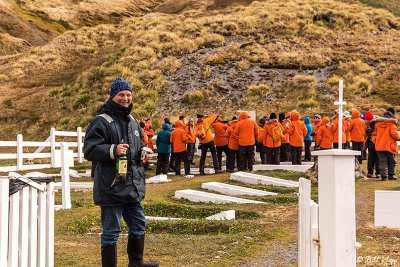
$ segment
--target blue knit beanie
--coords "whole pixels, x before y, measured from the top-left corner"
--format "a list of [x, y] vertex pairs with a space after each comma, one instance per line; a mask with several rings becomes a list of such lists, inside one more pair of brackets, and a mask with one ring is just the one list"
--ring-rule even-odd
[[110, 90], [110, 97], [111, 99], [121, 91], [126, 90], [132, 92], [132, 89], [129, 83], [123, 79], [119, 77], [112, 82]]

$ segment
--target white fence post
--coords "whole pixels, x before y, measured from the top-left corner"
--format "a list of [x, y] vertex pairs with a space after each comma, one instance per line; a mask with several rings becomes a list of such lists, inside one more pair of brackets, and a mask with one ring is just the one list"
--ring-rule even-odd
[[55, 147], [56, 143], [55, 145], [56, 137], [56, 132], [55, 128], [51, 128], [50, 133], [51, 150], [51, 165], [54, 169], [55, 165]]
[[78, 141], [77, 139], [78, 149], [78, 162], [81, 163], [83, 162], [83, 148], [82, 150], [83, 146], [82, 137], [83, 137], [82, 133], [82, 129], [81, 127], [77, 127], [77, 135]]
[[319, 206], [313, 201], [311, 201], [311, 207], [310, 216], [311, 222], [310, 220], [311, 226], [311, 240], [310, 261], [310, 266], [313, 267], [318, 267], [319, 265], [319, 231], [318, 216], [318, 212]]
[[9, 238], [8, 255], [8, 267], [18, 267], [18, 262], [19, 258], [18, 254], [19, 230], [19, 206], [20, 192], [17, 192], [10, 196], [10, 205], [9, 220], [8, 224], [9, 228], [8, 240]]
[[28, 266], [28, 243], [29, 229], [29, 225], [27, 221], [29, 217], [29, 187], [25, 186], [21, 191], [20, 189], [20, 201], [19, 224], [19, 266]]
[[299, 257], [298, 264], [299, 267], [310, 267], [310, 253], [311, 245], [310, 247], [311, 239], [311, 228], [310, 209], [311, 187], [311, 181], [304, 178], [300, 178], [299, 181], [299, 234], [299, 239], [298, 243], [299, 249], [298, 248], [299, 253]]
[[17, 171], [22, 170], [23, 164], [23, 138], [22, 134], [18, 134], [17, 137]]
[[30, 192], [29, 215], [29, 246], [28, 265], [29, 267], [33, 267], [37, 266], [37, 256], [38, 250], [37, 251], [38, 242], [37, 244], [38, 231], [38, 227], [37, 229], [38, 223], [38, 191], [35, 187], [31, 187], [29, 188]]
[[[46, 244], [46, 229], [47, 225], [46, 220], [46, 191], [39, 191], [38, 196], [38, 236], [37, 240], [39, 247], [38, 245], [37, 260], [37, 266], [42, 267], [40, 266], [45, 266], [46, 258], [46, 248], [40, 244]], [[42, 185], [46, 185], [45, 183], [41, 183]]]
[[68, 144], [63, 142], [61, 144], [61, 162], [62, 166], [61, 169], [62, 189], [62, 205], [63, 209], [69, 209], [71, 208], [70, 187], [70, 178], [68, 156]]
[[0, 234], [0, 266], [7, 266], [8, 243], [8, 231], [9, 211], [9, 180], [7, 179], [0, 179]]
[[53, 267], [54, 265], [54, 182], [50, 182], [47, 186], [47, 197], [46, 218], [47, 223], [46, 244], [46, 267]]
[[324, 267], [356, 267], [356, 234], [355, 211], [355, 155], [360, 155], [359, 151], [332, 149], [314, 152], [312, 154], [318, 156], [319, 210], [320, 257], [320, 265]]

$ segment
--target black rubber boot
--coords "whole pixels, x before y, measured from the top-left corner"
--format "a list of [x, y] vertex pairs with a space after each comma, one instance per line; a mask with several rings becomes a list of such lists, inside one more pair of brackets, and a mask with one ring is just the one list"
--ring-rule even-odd
[[117, 265], [117, 246], [115, 245], [109, 245], [111, 246], [106, 246], [101, 248], [102, 267], [116, 267]]
[[150, 261], [145, 261], [143, 260], [144, 248], [145, 235], [142, 236], [138, 238], [129, 238], [128, 241], [127, 252], [129, 259], [129, 263], [128, 267], [158, 267], [159, 263], [158, 262]]

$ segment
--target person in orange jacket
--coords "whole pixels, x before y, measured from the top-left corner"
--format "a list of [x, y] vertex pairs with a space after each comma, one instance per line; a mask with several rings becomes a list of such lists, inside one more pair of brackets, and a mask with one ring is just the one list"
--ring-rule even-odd
[[[339, 132], [339, 120], [338, 115], [339, 111], [335, 109], [335, 113], [333, 119], [332, 124], [330, 128], [333, 135], [333, 146], [334, 148], [338, 148]], [[346, 140], [346, 128], [343, 120], [342, 123], [342, 148], [344, 149], [347, 147], [345, 146]]]
[[[149, 148], [149, 139], [146, 133], [145, 127], [146, 129], [146, 124], [144, 120], [143, 120], [141, 121], [140, 121], [139, 125], [143, 133], [142, 142], [148, 146]], [[144, 169], [147, 170], [151, 170], [150, 165], [150, 164], [147, 160], [143, 165]]]
[[228, 145], [227, 166], [227, 171], [230, 172], [234, 172], [236, 165], [238, 168], [239, 150], [239, 145], [238, 141], [234, 136], [234, 132], [236, 128], [238, 121], [236, 116], [234, 116], [231, 121], [229, 126], [226, 132], [226, 136], [228, 139]]
[[[372, 112], [368, 111], [365, 114], [365, 121], [366, 125], [367, 125], [365, 146], [368, 151], [367, 166], [367, 178], [381, 178], [379, 166], [379, 161], [377, 152], [375, 148], [375, 137], [372, 135], [375, 129], [375, 117]], [[375, 177], [374, 174], [374, 169], [375, 171]]]
[[253, 170], [255, 151], [254, 153], [254, 148], [255, 144], [258, 139], [258, 127], [255, 121], [251, 119], [247, 112], [244, 111], [239, 114], [239, 121], [234, 133], [235, 138], [237, 138], [239, 143], [239, 171], [244, 171], [248, 170], [251, 171]]
[[330, 121], [329, 117], [324, 117], [322, 118], [316, 137], [316, 145], [320, 148], [318, 149], [323, 150], [332, 149], [333, 143], [333, 138], [332, 133], [330, 129], [331, 126], [329, 125]]
[[264, 117], [259, 120], [259, 132], [258, 139], [256, 145], [256, 152], [259, 152], [260, 154], [261, 164], [267, 164], [267, 149], [264, 144], [265, 138], [265, 132], [264, 128], [266, 123], [266, 119]]
[[146, 119], [145, 120], [145, 126], [144, 130], [148, 138], [147, 145], [149, 148], [153, 150], [154, 148], [154, 140], [152, 139], [155, 134], [153, 129], [152, 128], [152, 124], [150, 119], [148, 118]]
[[313, 129], [313, 133], [311, 134], [313, 138], [314, 144], [314, 150], [316, 150], [318, 149], [317, 140], [317, 135], [319, 128], [322, 124], [321, 115], [317, 114], [314, 115]]
[[345, 111], [343, 115], [343, 123], [345, 127], [346, 138], [346, 142], [345, 147], [347, 149], [351, 149], [350, 143], [352, 142], [350, 130], [350, 126], [352, 121], [352, 116], [349, 111]]
[[306, 126], [303, 121], [300, 120], [300, 114], [298, 111], [294, 110], [291, 113], [291, 121], [287, 129], [287, 133], [289, 134], [289, 137], [291, 149], [292, 165], [301, 165], [302, 161], [302, 150], [304, 143], [304, 138], [307, 134], [307, 130]]
[[285, 138], [284, 142], [283, 140], [281, 145], [280, 152], [280, 161], [283, 162], [291, 161], [291, 155], [290, 151], [291, 147], [290, 146], [289, 135], [286, 130], [289, 128], [290, 120], [291, 115], [290, 112], [285, 113], [280, 113], [279, 116], [279, 121], [284, 129]]
[[226, 157], [227, 156], [228, 146], [228, 139], [226, 136], [226, 131], [228, 127], [228, 125], [227, 124], [223, 122], [223, 120], [221, 116], [219, 116], [216, 120], [216, 122], [212, 123], [212, 126], [214, 130], [214, 141], [216, 148], [217, 152], [218, 164], [219, 164], [218, 168], [222, 171], [222, 153], [224, 152]]
[[193, 159], [194, 160], [195, 147], [196, 139], [194, 125], [194, 119], [192, 118], [190, 118], [187, 125], [186, 124], [185, 131], [187, 132], [189, 139], [188, 137], [187, 146], [187, 151], [189, 162], [189, 163], [194, 165]]
[[268, 122], [265, 124], [264, 131], [261, 133], [264, 134], [264, 146], [266, 147], [266, 151], [267, 157], [266, 162], [267, 164], [280, 165], [280, 152], [281, 142], [285, 140], [284, 130], [281, 124], [278, 122], [276, 113], [271, 113]]
[[199, 140], [201, 152], [200, 163], [199, 167], [200, 175], [205, 175], [204, 169], [205, 165], [205, 161], [208, 150], [210, 150], [212, 157], [215, 173], [220, 173], [222, 172], [219, 168], [218, 160], [214, 140], [212, 133], [211, 124], [219, 117], [215, 114], [209, 114], [206, 118], [201, 114], [197, 114], [197, 118], [198, 118], [196, 126], [196, 136]]
[[192, 178], [193, 176], [190, 172], [190, 165], [187, 154], [186, 148], [186, 144], [189, 138], [187, 133], [185, 130], [183, 121], [179, 120], [175, 123], [176, 127], [172, 132], [170, 137], [170, 141], [172, 145], [173, 152], [175, 153], [175, 173], [176, 175], [180, 175], [180, 169], [181, 161], [185, 162], [184, 163], [185, 177], [188, 178]]
[[375, 129], [372, 135], [375, 137], [375, 148], [378, 154], [381, 180], [391, 179], [389, 180], [395, 180], [398, 178], [395, 176], [396, 158], [398, 151], [398, 146], [396, 141], [400, 141], [400, 136], [397, 130], [397, 121], [394, 116], [390, 111], [385, 111], [383, 118], [376, 118]]
[[[363, 119], [360, 118], [360, 112], [357, 110], [353, 110], [352, 113], [352, 119], [350, 124], [347, 130], [350, 132], [350, 136], [352, 144], [352, 150], [363, 152], [364, 148], [365, 132], [367, 128], [367, 126]], [[362, 162], [362, 158], [363, 159], [362, 155], [358, 155], [360, 156], [356, 156], [356, 157], [361, 165]]]

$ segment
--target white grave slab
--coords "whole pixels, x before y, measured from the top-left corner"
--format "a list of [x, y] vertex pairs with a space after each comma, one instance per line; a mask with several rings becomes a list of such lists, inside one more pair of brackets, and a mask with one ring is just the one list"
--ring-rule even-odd
[[235, 210], [229, 210], [218, 213], [214, 215], [206, 217], [207, 220], [234, 220], [235, 218]]
[[250, 204], [264, 204], [264, 202], [252, 200], [245, 199], [229, 196], [211, 193], [204, 192], [195, 190], [191, 190], [187, 189], [189, 190], [181, 190], [175, 191], [175, 198], [180, 199], [182, 198], [187, 199], [194, 202], [203, 202], [207, 203], [209, 202], [219, 204], [227, 203]]
[[209, 182], [207, 183], [203, 183], [201, 187], [204, 189], [211, 190], [221, 193], [233, 196], [246, 195], [259, 196], [278, 195], [277, 193], [254, 189], [240, 186], [233, 185], [217, 182]]
[[[212, 168], [205, 168], [204, 171], [205, 174], [214, 174], [215, 172], [216, 171]], [[191, 174], [195, 174], [199, 175], [200, 173], [200, 172], [199, 168], [190, 168], [190, 172]], [[184, 169], [180, 169], [182, 170], [180, 171], [183, 175], [184, 172]], [[174, 175], [176, 173], [170, 173]], [[224, 165], [223, 168], [224, 170]]]
[[[303, 165], [309, 165], [313, 166], [314, 164], [314, 162], [307, 162], [303, 161], [302, 164]], [[280, 162], [281, 165], [292, 165], [292, 162]]]
[[[70, 182], [70, 188], [73, 189], [93, 189], [93, 182]], [[62, 189], [62, 182], [59, 182], [55, 183], [55, 190], [59, 190]]]
[[375, 193], [375, 225], [380, 227], [384, 226], [390, 228], [400, 228], [400, 191], [396, 191], [376, 190]]
[[261, 170], [282, 170], [291, 171], [304, 172], [311, 168], [313, 166], [312, 165], [305, 165], [253, 165], [253, 169], [254, 171]]
[[55, 175], [51, 174], [46, 174], [41, 172], [33, 171], [35, 172], [30, 172], [25, 174], [25, 177], [52, 177]]
[[162, 174], [160, 175], [154, 176], [147, 179], [146, 182], [147, 183], [160, 183], [169, 182], [172, 180], [168, 179], [168, 176], [164, 174]]
[[251, 173], [241, 172], [235, 172], [237, 173], [232, 173], [230, 177], [230, 180], [243, 182], [246, 183], [252, 184], [271, 185], [275, 186], [294, 187], [299, 187], [299, 182], [295, 181], [293, 181], [277, 178], [261, 175]]

